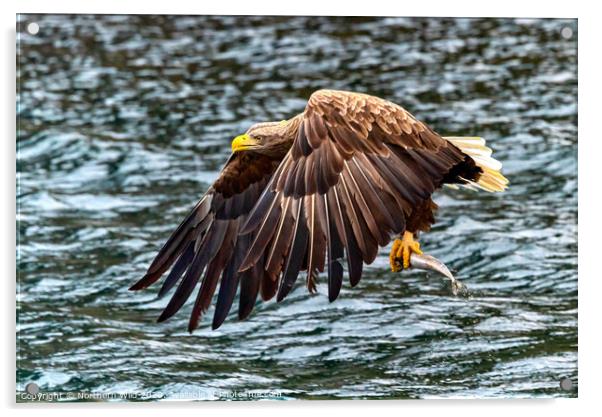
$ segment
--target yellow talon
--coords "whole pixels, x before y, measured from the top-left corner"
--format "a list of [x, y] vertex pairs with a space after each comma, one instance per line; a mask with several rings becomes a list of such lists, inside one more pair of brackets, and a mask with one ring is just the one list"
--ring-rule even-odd
[[[419, 254], [423, 253], [420, 249], [420, 243], [414, 240], [413, 233], [405, 231], [401, 239], [397, 239], [394, 241], [390, 255], [390, 263], [392, 272], [399, 272], [402, 268], [407, 270], [410, 266], [410, 257], [412, 252]], [[403, 261], [401, 266], [399, 262], [400, 258]]]
[[397, 254], [402, 242], [400, 239], [395, 239], [393, 243], [392, 248], [390, 254], [390, 265], [392, 272], [398, 272], [401, 270], [401, 266], [398, 261]]

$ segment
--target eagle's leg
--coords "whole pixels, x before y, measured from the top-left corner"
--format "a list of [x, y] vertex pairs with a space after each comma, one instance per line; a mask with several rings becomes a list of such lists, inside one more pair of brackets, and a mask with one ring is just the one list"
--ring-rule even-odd
[[397, 272], [403, 269], [408, 269], [410, 266], [410, 258], [412, 253], [422, 254], [419, 243], [414, 238], [419, 231], [428, 231], [432, 223], [434, 223], [434, 212], [438, 207], [430, 198], [417, 205], [416, 205], [410, 215], [406, 220], [406, 229], [402, 235], [394, 241], [390, 255], [390, 264], [392, 272]]
[[[410, 266], [410, 257], [412, 253], [422, 254], [423, 253], [420, 249], [420, 245], [418, 241], [414, 240], [414, 233], [407, 231], [405, 231], [401, 237], [401, 239], [395, 239], [390, 255], [391, 270], [394, 272], [399, 272], [402, 268], [407, 270]], [[400, 266], [400, 260], [402, 261]]]

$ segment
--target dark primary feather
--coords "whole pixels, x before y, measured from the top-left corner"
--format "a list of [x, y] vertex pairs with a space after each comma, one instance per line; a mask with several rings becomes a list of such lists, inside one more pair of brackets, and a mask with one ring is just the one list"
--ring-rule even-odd
[[363, 216], [364, 214], [372, 216], [370, 213], [362, 213], [354, 194], [350, 190], [346, 176], [342, 176], [340, 183], [337, 187], [344, 209], [343, 215], [349, 216], [350, 230], [352, 235], [355, 239], [362, 254], [363, 261], [368, 264], [372, 262], [376, 256], [377, 250], [377, 243], [370, 231], [366, 221]]
[[130, 287], [130, 290], [137, 290], [145, 288], [157, 281], [161, 276], [172, 264], [184, 250], [190, 242], [195, 240], [194, 238], [200, 234], [205, 232], [205, 226], [209, 224], [213, 217], [208, 215], [213, 195], [207, 194], [197, 204], [164, 245], [155, 258], [148, 269], [144, 277]]
[[[159, 296], [163, 296], [178, 283], [177, 289], [158, 320], [163, 321], [174, 315], [182, 306], [190, 296], [199, 282], [201, 283], [189, 322], [189, 332], [197, 327], [201, 315], [208, 309], [221, 276], [222, 282], [220, 290], [222, 300], [216, 312], [217, 318], [213, 325], [219, 325], [228, 313], [232, 303], [232, 287], [236, 291], [240, 274], [238, 270], [243, 255], [249, 246], [249, 240], [254, 236], [239, 238], [240, 227], [255, 204], [278, 165], [279, 160], [261, 155], [248, 153], [232, 155], [223, 169], [219, 177], [168, 240], [156, 256], [145, 276], [130, 288], [134, 290], [145, 288], [158, 280], [165, 271], [172, 267], [170, 272], [159, 292]], [[263, 274], [263, 269], [255, 269], [245, 273], [245, 283], [250, 282], [242, 296], [241, 302], [244, 309], [241, 314], [247, 315], [256, 301], [258, 284]]]
[[344, 215], [344, 206], [341, 202], [338, 194], [338, 186], [332, 188], [329, 192], [330, 197], [328, 199], [330, 212], [334, 220], [342, 245], [345, 249], [347, 256], [348, 271], [350, 284], [353, 288], [360, 280], [363, 266], [363, 262], [362, 255], [358, 246], [349, 222], [349, 218]]
[[292, 239], [292, 245], [287, 257], [279, 287], [277, 297], [277, 301], [281, 301], [290, 291], [302, 267], [303, 257], [299, 254], [304, 253], [307, 245], [308, 231], [305, 220], [304, 213], [304, 205], [299, 199], [294, 200], [293, 213], [295, 213]]
[[283, 203], [282, 215], [280, 217], [280, 221], [275, 231], [273, 242], [271, 244], [271, 248], [267, 253], [265, 270], [272, 279], [277, 280], [278, 278], [278, 274], [282, 268], [284, 258], [291, 244], [290, 236], [292, 232], [294, 218], [292, 198], [287, 198]]
[[256, 302], [258, 294], [259, 294], [260, 280], [263, 274], [263, 264], [259, 261], [254, 267], [241, 274], [240, 279], [240, 289], [239, 304], [238, 317], [241, 321], [249, 316]]
[[189, 266], [192, 262], [194, 258], [195, 252], [195, 241], [190, 241], [185, 251], [178, 259], [174, 265], [168, 276], [164, 282], [158, 294], [158, 297], [163, 297], [177, 282], [184, 272]]
[[328, 203], [328, 194], [324, 195], [325, 202], [326, 228], [327, 232], [328, 272], [328, 291], [329, 301], [334, 301], [338, 296], [341, 288], [343, 277], [343, 268], [340, 261], [344, 254], [343, 246], [337, 228], [337, 223], [333, 218], [331, 221], [331, 217], [337, 214], [333, 211], [330, 210], [334, 207]]
[[233, 256], [229, 263], [225, 265], [225, 269], [220, 286], [212, 324], [212, 328], [215, 329], [221, 326], [231, 308], [236, 292], [238, 286], [240, 273], [238, 271], [243, 256], [249, 246], [250, 237], [247, 235], [239, 237], [233, 252]]
[[224, 239], [229, 228], [229, 222], [225, 221], [216, 221], [210, 232], [206, 234], [201, 241], [200, 248], [196, 253], [194, 259], [190, 265], [171, 299], [158, 320], [160, 322], [169, 318], [178, 311], [191, 294], [201, 275], [206, 266], [214, 257], [224, 242]]

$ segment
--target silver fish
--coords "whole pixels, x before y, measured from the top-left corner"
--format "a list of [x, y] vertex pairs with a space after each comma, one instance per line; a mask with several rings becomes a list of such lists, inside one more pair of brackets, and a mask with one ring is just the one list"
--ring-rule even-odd
[[452, 293], [457, 296], [460, 291], [465, 289], [464, 285], [456, 279], [445, 264], [433, 256], [425, 254], [418, 254], [413, 252], [410, 257], [410, 266], [417, 269], [436, 271], [450, 280]]

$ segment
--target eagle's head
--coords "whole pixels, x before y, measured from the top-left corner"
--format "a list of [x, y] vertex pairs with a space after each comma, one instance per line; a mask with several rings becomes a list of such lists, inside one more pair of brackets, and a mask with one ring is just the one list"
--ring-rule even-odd
[[231, 145], [233, 153], [244, 151], [251, 151], [268, 155], [283, 155], [290, 147], [294, 138], [294, 133], [291, 128], [291, 120], [284, 120], [279, 122], [263, 122], [252, 125], [245, 133], [234, 138]]

